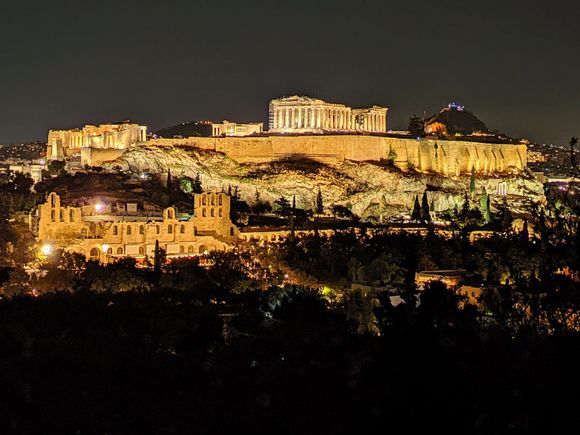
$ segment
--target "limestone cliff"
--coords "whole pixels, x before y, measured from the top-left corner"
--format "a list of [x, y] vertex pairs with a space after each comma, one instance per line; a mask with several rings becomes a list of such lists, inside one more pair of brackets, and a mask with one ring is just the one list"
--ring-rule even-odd
[[[365, 162], [344, 161], [330, 164], [308, 161], [281, 161], [266, 163], [239, 163], [221, 153], [182, 146], [173, 147], [149, 145], [130, 149], [116, 160], [105, 164], [106, 168], [161, 174], [170, 171], [173, 177], [182, 175], [194, 178], [199, 173], [204, 190], [226, 190], [230, 186], [237, 186], [243, 199], [252, 204], [257, 189], [262, 199], [272, 203], [283, 194], [289, 199], [295, 195], [297, 206], [313, 210], [318, 189], [322, 191], [325, 206], [340, 204], [349, 207], [355, 214], [364, 218], [378, 218], [391, 216], [410, 210], [415, 195], [420, 195], [427, 190], [429, 201], [434, 211], [443, 211], [461, 207], [464, 193], [469, 186], [469, 176], [451, 178], [436, 174], [425, 174], [412, 171], [404, 172], [393, 167]], [[543, 199], [543, 186], [526, 175], [516, 171], [511, 174], [480, 176], [476, 178], [476, 192], [480, 192], [483, 186], [490, 195], [492, 205], [503, 199], [498, 193], [505, 190], [509, 203], [515, 208], [527, 201], [538, 201]]]

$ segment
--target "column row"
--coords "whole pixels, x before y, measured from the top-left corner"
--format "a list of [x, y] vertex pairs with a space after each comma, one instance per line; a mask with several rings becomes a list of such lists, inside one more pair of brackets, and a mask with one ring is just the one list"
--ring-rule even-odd
[[274, 110], [274, 128], [279, 129], [289, 128], [292, 129], [323, 129], [346, 130], [353, 129], [354, 125], [350, 111], [346, 109], [318, 108], [282, 108]]

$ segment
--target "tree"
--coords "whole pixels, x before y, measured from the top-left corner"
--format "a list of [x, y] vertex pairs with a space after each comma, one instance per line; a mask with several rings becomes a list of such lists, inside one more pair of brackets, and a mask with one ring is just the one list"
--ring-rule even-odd
[[289, 216], [291, 213], [291, 207], [289, 202], [284, 196], [280, 196], [275, 202], [276, 208], [276, 213], [281, 216]]
[[203, 192], [202, 185], [199, 172], [196, 176], [192, 184], [192, 193], [201, 193]]
[[154, 254], [154, 271], [156, 272], [160, 272], [162, 267], [165, 262], [166, 256], [165, 250], [159, 246], [159, 242], [157, 239], [155, 243]]
[[421, 209], [418, 198], [418, 195], [416, 195], [415, 198], [411, 215], [411, 219], [414, 221], [420, 221], [421, 219]]
[[420, 217], [421, 221], [428, 223], [431, 222], [430, 210], [429, 207], [426, 192], [424, 192], [422, 198], [420, 212]]
[[483, 189], [482, 195], [480, 198], [480, 207], [483, 217], [484, 220], [486, 224], [490, 222], [491, 218], [490, 205], [490, 200], [489, 196], [486, 191], [485, 186]]
[[411, 134], [416, 137], [422, 137], [425, 135], [424, 130], [424, 121], [420, 118], [414, 115], [414, 116], [409, 119], [409, 122], [408, 129]]
[[470, 187], [469, 189], [471, 194], [473, 194], [474, 193], [476, 188], [475, 175], [475, 169], [473, 165], [472, 168], [470, 180]]
[[318, 190], [316, 200], [316, 213], [320, 215], [322, 215], [324, 212], [323, 199], [322, 195], [321, 190], [319, 187]]

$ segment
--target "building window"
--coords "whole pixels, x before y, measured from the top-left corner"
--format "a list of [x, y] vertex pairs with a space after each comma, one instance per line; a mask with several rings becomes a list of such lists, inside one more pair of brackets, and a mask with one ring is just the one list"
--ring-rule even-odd
[[143, 235], [144, 233], [144, 226], [142, 225], [140, 225], [139, 230], [139, 234]]
[[206, 195], [202, 196], [202, 205], [206, 205], [206, 196], [204, 196]]
[[59, 217], [61, 222], [64, 222], [64, 210], [61, 209], [59, 213]]
[[221, 217], [222, 217], [222, 210], [220, 207], [218, 210], [218, 216]]
[[51, 194], [51, 207], [53, 207], [54, 208], [56, 204], [55, 195], [56, 194]]
[[121, 247], [120, 246], [117, 250], [117, 254], [123, 254], [123, 248]]
[[213, 208], [211, 208], [210, 214], [211, 212], [211, 217], [215, 217], [215, 209]]
[[74, 210], [70, 210], [69, 213], [69, 218], [70, 222], [74, 222]]
[[183, 223], [180, 228], [180, 233], [183, 234], [185, 233], [185, 226]]
[[189, 245], [188, 248], [188, 253], [190, 253], [190, 254], [194, 252], [194, 247], [191, 245]]
[[54, 222], [55, 222], [56, 218], [55, 210], [51, 210], [51, 221]]
[[139, 255], [144, 255], [145, 252], [144, 247], [140, 246], [139, 249]]
[[202, 217], [206, 217], [206, 210], [204, 207], [202, 210]]
[[93, 260], [98, 260], [99, 258], [100, 252], [98, 248], [95, 247], [90, 250], [90, 259]]
[[159, 225], [156, 225], [156, 234], [159, 234], [160, 233], [160, 229]]
[[182, 245], [180, 245], [180, 253], [184, 253], [185, 251], [185, 247]]
[[194, 225], [193, 230], [193, 235], [196, 236], [197, 234], [197, 229]]
[[172, 234], [173, 233], [173, 229], [172, 225], [168, 225], [168, 226], [167, 230], [168, 234]]
[[128, 225], [126, 231], [127, 235], [131, 235], [132, 234], [132, 230], [131, 226]]
[[220, 195], [218, 199], [218, 203], [221, 207], [222, 203], [222, 196]]
[[113, 228], [113, 235], [118, 235], [118, 229], [116, 225], [114, 225]]

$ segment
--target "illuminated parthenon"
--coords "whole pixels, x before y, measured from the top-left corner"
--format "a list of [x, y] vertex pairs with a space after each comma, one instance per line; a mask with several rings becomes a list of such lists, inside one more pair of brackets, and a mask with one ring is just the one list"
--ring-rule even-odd
[[322, 100], [303, 96], [293, 96], [271, 100], [269, 108], [269, 131], [276, 133], [306, 133], [332, 131], [343, 132], [370, 132], [379, 133], [386, 132], [387, 108], [377, 106], [361, 109], [354, 109], [341, 104], [326, 102]]

